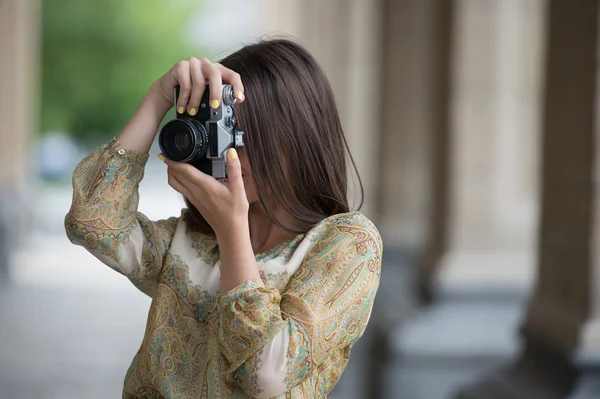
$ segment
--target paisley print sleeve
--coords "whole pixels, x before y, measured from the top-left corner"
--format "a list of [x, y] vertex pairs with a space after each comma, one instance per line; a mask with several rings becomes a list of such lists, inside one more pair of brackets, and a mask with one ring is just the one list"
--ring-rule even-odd
[[73, 176], [73, 198], [71, 208], [65, 219], [65, 230], [70, 241], [85, 248], [104, 263], [126, 276], [142, 291], [151, 296], [155, 293], [158, 276], [178, 222], [180, 218], [176, 217], [153, 222], [137, 211], [139, 198], [138, 186], [143, 177], [144, 167], [149, 155], [126, 150], [114, 138], [110, 143], [98, 148], [83, 159], [76, 167]]
[[252, 397], [267, 398], [283, 394], [295, 386], [310, 380], [311, 389], [325, 394], [334, 386], [346, 365], [351, 348], [362, 335], [369, 319], [380, 277], [382, 248], [381, 238], [375, 227], [368, 219], [361, 217], [358, 224], [356, 219], [341, 221], [329, 227], [319, 237], [313, 237], [314, 244], [301, 265], [281, 294], [275, 289], [267, 289], [260, 280], [248, 281], [217, 300], [220, 308], [219, 342], [222, 353], [230, 364], [225, 377]]

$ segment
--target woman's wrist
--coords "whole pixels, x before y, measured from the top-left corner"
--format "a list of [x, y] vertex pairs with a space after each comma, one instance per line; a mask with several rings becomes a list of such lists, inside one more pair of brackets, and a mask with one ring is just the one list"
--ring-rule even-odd
[[226, 231], [217, 232], [217, 239], [221, 257], [221, 285], [220, 294], [224, 295], [234, 288], [247, 281], [260, 278], [253, 251], [248, 227], [242, 223]]
[[155, 84], [153, 84], [135, 113], [119, 135], [117, 139], [124, 148], [141, 153], [148, 153], [156, 135], [161, 122], [165, 115], [172, 106], [156, 91]]
[[159, 81], [155, 81], [151, 86], [149, 90], [144, 99], [144, 101], [149, 103], [156, 108], [159, 113], [162, 112], [161, 121], [164, 116], [174, 105], [174, 100], [173, 93], [165, 93], [161, 87]]
[[238, 220], [237, 222], [232, 220], [231, 222], [216, 229], [213, 227], [220, 248], [225, 248], [234, 246], [238, 246], [239, 243], [244, 242], [250, 244], [250, 238], [249, 227], [247, 218]]

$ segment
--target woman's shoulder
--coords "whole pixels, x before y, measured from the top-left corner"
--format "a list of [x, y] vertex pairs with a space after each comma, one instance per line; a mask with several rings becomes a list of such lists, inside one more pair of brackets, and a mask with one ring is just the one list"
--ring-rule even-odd
[[307, 237], [312, 241], [318, 241], [332, 239], [337, 237], [350, 235], [359, 240], [370, 239], [375, 241], [380, 248], [382, 244], [381, 237], [378, 230], [373, 222], [365, 215], [358, 211], [352, 212], [344, 213], [333, 215], [324, 219], [318, 223], [307, 233]]
[[314, 229], [326, 227], [339, 226], [354, 226], [358, 228], [364, 228], [369, 229], [376, 230], [374, 223], [366, 216], [362, 213], [358, 211], [351, 211], [353, 212], [342, 213], [333, 215], [328, 217], [324, 219], [316, 225], [315, 225]]

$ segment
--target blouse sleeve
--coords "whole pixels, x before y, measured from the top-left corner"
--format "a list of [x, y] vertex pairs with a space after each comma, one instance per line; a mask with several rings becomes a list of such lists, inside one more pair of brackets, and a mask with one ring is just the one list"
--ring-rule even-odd
[[221, 311], [219, 331], [219, 342], [222, 353], [230, 365], [225, 377], [230, 383], [239, 387], [247, 394], [257, 398], [267, 398], [283, 394], [325, 368], [341, 368], [327, 371], [332, 378], [340, 375], [345, 363], [338, 360], [345, 358], [353, 344], [362, 336], [371, 313], [374, 298], [379, 284], [382, 248], [381, 238], [373, 225], [369, 222], [365, 225], [339, 223], [330, 228], [324, 236], [318, 237], [314, 245], [282, 294], [275, 289], [266, 289], [261, 280], [251, 280], [236, 288], [217, 300]]
[[110, 143], [96, 149], [78, 164], [73, 175], [73, 198], [71, 207], [65, 218], [65, 227], [67, 235], [72, 243], [82, 246], [104, 263], [126, 276], [142, 291], [150, 296], [154, 295], [160, 270], [180, 218], [175, 217], [153, 222], [137, 211], [139, 198], [138, 187], [143, 175], [148, 155], [126, 150], [114, 138]]

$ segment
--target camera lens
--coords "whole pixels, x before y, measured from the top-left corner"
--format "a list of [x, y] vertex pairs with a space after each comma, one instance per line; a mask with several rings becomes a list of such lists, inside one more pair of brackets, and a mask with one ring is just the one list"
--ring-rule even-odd
[[177, 150], [181, 152], [185, 152], [186, 150], [190, 148], [191, 140], [190, 135], [188, 132], [182, 131], [178, 131], [174, 133], [173, 138], [173, 143]]
[[199, 122], [195, 120], [173, 120], [164, 125], [159, 136], [159, 146], [165, 157], [173, 161], [182, 162], [189, 162], [198, 160], [205, 156], [208, 142], [208, 136], [205, 127]]

